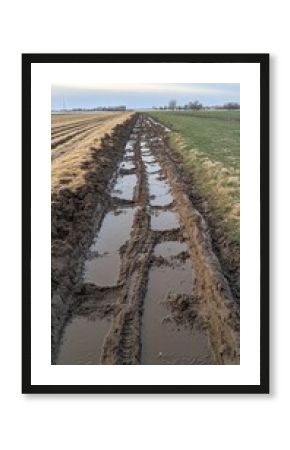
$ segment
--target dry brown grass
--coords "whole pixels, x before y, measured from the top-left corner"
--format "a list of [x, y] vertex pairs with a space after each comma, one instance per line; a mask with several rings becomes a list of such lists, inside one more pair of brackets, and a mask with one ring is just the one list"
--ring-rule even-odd
[[195, 185], [198, 189], [199, 194], [208, 200], [212, 208], [220, 219], [222, 219], [223, 224], [227, 229], [231, 237], [236, 240], [239, 240], [240, 220], [240, 199], [239, 195], [240, 189], [240, 173], [239, 168], [229, 166], [225, 167], [223, 163], [212, 160], [202, 152], [196, 149], [192, 149], [188, 151], [183, 139], [179, 134], [174, 133], [171, 137], [171, 144], [182, 156], [186, 166], [193, 175]]
[[52, 129], [56, 126], [62, 125], [66, 125], [77, 122], [84, 121], [89, 119], [107, 117], [111, 117], [115, 115], [119, 115], [121, 113], [115, 112], [95, 112], [93, 113], [69, 113], [51, 114], [51, 119]]
[[[85, 179], [86, 169], [82, 168], [83, 163], [91, 160], [91, 147], [98, 148], [102, 138], [106, 134], [110, 134], [116, 125], [122, 123], [129, 118], [132, 113], [115, 113], [95, 114], [96, 126], [88, 135], [81, 139], [66, 145], [66, 152], [62, 154], [52, 161], [51, 172], [51, 189], [54, 194], [64, 187], [75, 190], [85, 183]], [[57, 119], [53, 116], [52, 120], [54, 124], [69, 124], [74, 123], [78, 124], [89, 117], [93, 119], [92, 114], [88, 115], [77, 115], [66, 117], [63, 115]], [[98, 125], [96, 124], [101, 121]]]

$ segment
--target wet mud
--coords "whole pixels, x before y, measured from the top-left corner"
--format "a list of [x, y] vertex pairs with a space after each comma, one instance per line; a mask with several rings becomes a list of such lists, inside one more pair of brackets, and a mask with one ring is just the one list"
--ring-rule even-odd
[[[82, 199], [79, 192], [76, 198], [67, 197], [73, 208], [73, 217], [77, 222], [69, 220], [69, 212], [65, 209], [62, 226], [72, 236], [64, 235], [59, 243], [62, 227], [56, 229], [57, 237], [52, 240], [52, 364], [239, 364], [239, 309], [211, 244], [211, 239], [205, 220], [194, 207], [187, 193], [187, 186], [171, 158], [171, 152], [167, 144], [167, 135], [170, 130], [145, 116], [137, 114], [118, 129], [108, 151], [103, 154], [105, 164], [95, 169], [88, 173], [88, 186], [92, 187]], [[53, 204], [52, 218], [58, 226], [64, 201], [56, 198]], [[99, 165], [97, 153], [95, 161]]]

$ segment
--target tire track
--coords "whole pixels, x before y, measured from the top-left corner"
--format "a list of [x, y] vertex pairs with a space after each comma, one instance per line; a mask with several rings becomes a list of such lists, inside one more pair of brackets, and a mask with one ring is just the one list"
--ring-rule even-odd
[[[118, 301], [120, 312], [115, 316], [109, 333], [105, 341], [101, 364], [140, 364], [142, 347], [141, 336], [143, 303], [147, 287], [149, 272], [154, 245], [166, 238], [163, 232], [153, 232], [150, 223], [150, 215], [148, 181], [144, 162], [141, 162], [140, 147], [141, 135], [146, 135], [152, 143], [156, 136], [161, 137], [151, 148], [151, 152], [158, 160], [166, 177], [170, 182], [174, 198], [174, 203], [160, 209], [167, 210], [173, 207], [177, 208], [182, 225], [182, 234], [185, 234], [189, 246], [191, 259], [196, 273], [196, 280], [194, 288], [199, 299], [198, 306], [192, 303], [190, 320], [193, 326], [197, 319], [192, 319], [198, 315], [198, 322], [208, 329], [213, 353], [217, 364], [239, 364], [239, 347], [238, 312], [226, 280], [223, 275], [218, 261], [212, 250], [207, 228], [201, 216], [194, 210], [186, 193], [186, 186], [178, 176], [174, 160], [164, 142], [166, 129], [155, 122], [146, 121], [143, 117], [135, 150], [136, 164], [138, 172], [137, 202], [142, 206], [136, 218], [131, 237], [125, 252], [122, 256], [122, 263], [120, 281], [124, 286], [122, 294]], [[204, 356], [192, 358], [198, 364], [213, 364], [210, 354], [205, 348]], [[166, 233], [167, 238], [174, 235], [173, 230]], [[188, 301], [181, 297], [181, 305], [186, 305]], [[186, 312], [180, 310], [178, 316]]]

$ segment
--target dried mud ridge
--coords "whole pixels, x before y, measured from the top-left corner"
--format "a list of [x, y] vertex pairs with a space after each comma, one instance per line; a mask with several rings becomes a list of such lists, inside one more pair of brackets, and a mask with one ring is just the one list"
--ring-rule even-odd
[[[161, 351], [153, 362], [146, 356], [152, 347], [152, 342], [145, 342], [151, 324], [160, 308], [165, 307], [161, 321], [162, 325], [173, 324], [178, 331], [185, 326], [203, 343], [200, 347], [205, 350], [185, 363], [196, 364], [239, 364], [239, 305], [233, 296], [218, 259], [213, 251], [212, 243], [206, 222], [193, 205], [189, 195], [188, 179], [177, 166], [174, 156], [167, 144], [167, 129], [151, 119], [137, 114], [125, 124], [116, 128], [113, 135], [103, 140], [102, 149], [95, 152], [87, 172], [87, 184], [74, 193], [64, 189], [52, 201], [52, 363], [59, 363], [58, 355], [64, 341], [64, 331], [74, 317], [88, 317], [92, 320], [110, 320], [101, 344], [99, 364], [157, 364], [164, 358]], [[150, 316], [148, 293], [155, 274], [174, 276], [188, 269], [192, 285], [186, 291], [170, 292], [154, 305]], [[114, 221], [121, 224], [125, 217], [131, 217], [132, 221], [122, 242], [122, 232], [120, 228], [120, 244], [117, 250], [105, 234]], [[107, 276], [106, 266], [111, 267], [117, 262], [117, 275], [115, 280], [109, 278], [102, 284], [96, 275], [96, 267]], [[175, 360], [169, 358], [160, 363], [173, 364]], [[102, 247], [103, 242], [107, 243], [107, 248]], [[208, 342], [208, 351], [204, 336]]]

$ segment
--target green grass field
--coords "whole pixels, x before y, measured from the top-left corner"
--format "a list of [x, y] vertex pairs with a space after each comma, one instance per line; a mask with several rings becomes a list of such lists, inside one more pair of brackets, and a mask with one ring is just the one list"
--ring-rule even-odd
[[177, 111], [155, 111], [150, 114], [153, 118], [169, 127], [172, 131], [170, 138], [170, 145], [182, 155], [185, 165], [192, 174], [193, 180], [199, 192], [209, 203], [219, 223], [221, 223], [232, 239], [239, 241], [240, 188], [240, 111], [229, 111], [219, 110], [221, 111], [201, 111], [197, 112]]
[[239, 156], [240, 148], [240, 111], [222, 111], [186, 112], [165, 112], [159, 111], [152, 114], [156, 119], [165, 124], [174, 131], [182, 134], [186, 144], [189, 149], [194, 148], [199, 150], [215, 161], [220, 162], [227, 166], [238, 168], [240, 160]]

